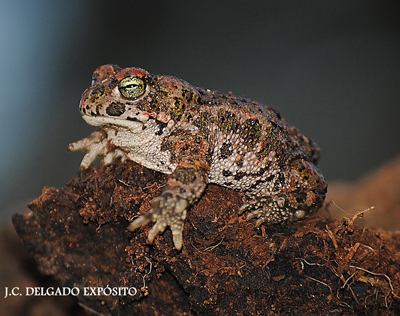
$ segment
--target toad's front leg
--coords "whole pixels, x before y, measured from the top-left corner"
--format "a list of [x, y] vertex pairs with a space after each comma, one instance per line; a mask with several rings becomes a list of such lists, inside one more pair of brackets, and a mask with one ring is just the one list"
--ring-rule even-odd
[[133, 221], [128, 227], [129, 230], [134, 230], [152, 221], [156, 222], [150, 231], [148, 237], [149, 242], [152, 243], [155, 237], [159, 232], [163, 232], [166, 227], [170, 226], [172, 231], [175, 248], [179, 251], [182, 247], [182, 235], [183, 227], [186, 216], [187, 208], [200, 198], [206, 187], [208, 180], [209, 168], [209, 164], [203, 160], [197, 157], [184, 158], [181, 162], [180, 162], [168, 181], [166, 186], [161, 195], [153, 199], [150, 210], [145, 214]]
[[98, 157], [104, 157], [103, 164], [109, 164], [115, 160], [116, 158], [120, 157], [123, 162], [126, 158], [126, 154], [120, 149], [116, 147], [109, 142], [107, 138], [107, 134], [102, 128], [100, 130], [93, 132], [90, 136], [73, 143], [69, 144], [67, 151], [79, 151], [77, 150], [87, 151], [87, 152], [81, 162], [81, 170], [86, 170], [94, 161]]

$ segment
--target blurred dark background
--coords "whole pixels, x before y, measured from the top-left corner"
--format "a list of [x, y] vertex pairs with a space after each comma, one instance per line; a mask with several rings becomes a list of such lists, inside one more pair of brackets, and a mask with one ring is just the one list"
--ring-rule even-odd
[[67, 144], [87, 136], [94, 130], [81, 119], [78, 109], [79, 96], [90, 84], [92, 71], [99, 65], [107, 63], [141, 67], [153, 73], [175, 75], [197, 86], [248, 96], [260, 102], [278, 108], [286, 120], [314, 139], [321, 148], [320, 166], [328, 180], [355, 180], [400, 155], [400, 1], [281, 1], [81, 1], [77, 0], [7, 1], [0, 0], [1, 79], [0, 128], [0, 186], [0, 220], [4, 223], [10, 221], [10, 214], [40, 194], [43, 186], [61, 187], [77, 174], [83, 153], [66, 153]]

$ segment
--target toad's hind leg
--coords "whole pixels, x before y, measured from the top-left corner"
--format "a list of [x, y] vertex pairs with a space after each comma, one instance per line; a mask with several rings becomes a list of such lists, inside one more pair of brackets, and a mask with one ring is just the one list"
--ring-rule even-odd
[[204, 191], [208, 181], [209, 164], [205, 162], [191, 158], [181, 161], [169, 179], [166, 187], [159, 197], [154, 198], [151, 204], [151, 209], [145, 214], [133, 221], [128, 227], [129, 230], [134, 230], [146, 224], [151, 221], [156, 222], [150, 231], [148, 237], [149, 242], [152, 243], [155, 237], [159, 232], [163, 232], [167, 226], [170, 226], [173, 236], [173, 241], [176, 249], [180, 250], [182, 247], [182, 233], [188, 207], [198, 200]]
[[247, 219], [257, 218], [256, 225], [258, 226], [264, 223], [277, 223], [285, 221], [295, 221], [306, 217], [316, 212], [323, 204], [327, 189], [326, 181], [316, 166], [309, 162], [302, 159], [298, 159], [293, 161], [284, 177], [285, 181], [280, 186], [278, 191], [276, 187], [269, 191], [260, 190], [255, 196], [249, 196], [249, 202], [241, 207], [240, 212], [249, 211]]

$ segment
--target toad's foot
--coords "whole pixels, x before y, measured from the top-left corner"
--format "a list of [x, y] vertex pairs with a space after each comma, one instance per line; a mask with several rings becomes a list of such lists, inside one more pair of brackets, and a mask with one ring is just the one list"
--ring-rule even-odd
[[69, 144], [67, 150], [70, 151], [79, 151], [77, 150], [87, 151], [81, 163], [81, 170], [86, 170], [94, 161], [98, 157], [104, 157], [103, 164], [109, 164], [114, 161], [117, 157], [121, 157], [122, 162], [126, 159], [126, 155], [122, 150], [111, 145], [108, 142], [106, 134], [101, 130], [94, 132], [88, 137], [73, 143]]
[[146, 224], [151, 221], [156, 222], [150, 231], [148, 236], [148, 240], [151, 244], [155, 237], [159, 232], [163, 232], [167, 226], [170, 226], [173, 236], [173, 241], [176, 249], [179, 250], [182, 248], [182, 235], [183, 227], [186, 216], [186, 208], [188, 204], [187, 200], [181, 198], [171, 192], [164, 191], [162, 195], [153, 199], [151, 209], [145, 214], [133, 221], [128, 227], [129, 230], [134, 230]]
[[241, 214], [246, 211], [250, 211], [247, 216], [247, 221], [253, 218], [257, 218], [256, 225], [257, 227], [264, 223], [274, 224], [275, 223], [279, 223], [285, 221], [295, 221], [303, 218], [307, 215], [311, 215], [314, 211], [311, 208], [304, 205], [304, 208], [299, 207], [299, 208], [293, 205], [291, 207], [290, 199], [286, 195], [282, 195], [277, 197], [267, 197], [251, 200], [240, 208], [239, 213]]

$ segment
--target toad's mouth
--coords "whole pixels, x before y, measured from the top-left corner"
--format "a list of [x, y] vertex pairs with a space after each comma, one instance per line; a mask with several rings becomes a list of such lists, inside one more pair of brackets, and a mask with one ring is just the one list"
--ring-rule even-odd
[[99, 116], [94, 116], [83, 114], [82, 117], [89, 125], [96, 126], [102, 126], [109, 125], [116, 126], [128, 129], [132, 132], [135, 133], [139, 133], [143, 128], [145, 121], [142, 121], [137, 118], [119, 119], [119, 118]]

